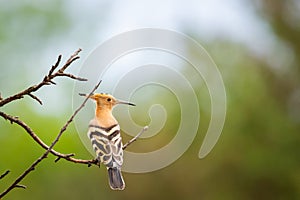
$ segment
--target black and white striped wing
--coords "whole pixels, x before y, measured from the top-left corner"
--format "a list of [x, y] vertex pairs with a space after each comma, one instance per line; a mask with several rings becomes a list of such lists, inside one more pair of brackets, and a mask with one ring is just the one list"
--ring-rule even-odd
[[122, 139], [120, 133], [120, 128], [118, 124], [113, 125], [109, 127], [101, 127], [95, 124], [92, 120], [89, 126], [88, 136], [91, 140], [94, 151], [96, 152], [97, 158], [99, 161], [109, 168], [120, 167], [122, 167], [121, 166], [123, 162], [123, 149]]

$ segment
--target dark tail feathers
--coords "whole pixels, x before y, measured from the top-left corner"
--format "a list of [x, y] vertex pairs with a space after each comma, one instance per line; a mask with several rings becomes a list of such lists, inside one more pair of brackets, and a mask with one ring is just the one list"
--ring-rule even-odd
[[111, 188], [111, 189], [116, 190], [123, 190], [125, 188], [125, 184], [122, 176], [120, 168], [108, 168], [109, 183]]

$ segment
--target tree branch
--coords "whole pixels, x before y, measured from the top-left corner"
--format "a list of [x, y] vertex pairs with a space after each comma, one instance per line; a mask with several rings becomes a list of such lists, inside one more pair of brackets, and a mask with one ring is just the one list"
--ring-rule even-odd
[[30, 93], [28, 95], [35, 100], [38, 101], [38, 102], [41, 106], [43, 104], [41, 100], [36, 96]]
[[7, 171], [3, 173], [0, 177], [0, 180], [10, 173], [10, 171], [8, 169]]
[[52, 66], [48, 73], [40, 83], [32, 86], [16, 94], [9, 97], [3, 99], [1, 96], [0, 101], [0, 107], [1, 107], [11, 102], [22, 98], [26, 95], [27, 95], [36, 100], [42, 105], [42, 101], [32, 94], [34, 92], [46, 85], [55, 84], [53, 81], [54, 78], [59, 76], [63, 76], [80, 81], [87, 81], [87, 79], [81, 78], [64, 72], [74, 61], [80, 58], [78, 55], [81, 50], [82, 49], [78, 49], [75, 53], [70, 56], [70, 57], [62, 67], [56, 72], [55, 71], [58, 67], [61, 61], [62, 56], [60, 54], [55, 64], [55, 65]]
[[65, 73], [57, 73], [57, 76], [63, 76], [68, 77], [75, 80], [83, 81], [87, 81], [87, 79], [80, 77], [75, 76], [71, 74]]
[[[5, 191], [0, 194], [0, 199], [3, 197], [13, 189], [16, 188], [26, 188], [26, 186], [19, 184], [30, 172], [34, 170], [37, 165], [51, 153], [52, 154], [58, 157], [55, 161], [57, 161], [61, 158], [75, 163], [79, 163], [86, 164], [89, 166], [92, 164], [98, 164], [98, 160], [84, 160], [72, 158], [73, 154], [62, 154], [52, 149], [58, 142], [60, 138], [74, 118], [78, 113], [84, 106], [88, 98], [86, 98], [61, 129], [57, 136], [50, 146], [46, 145], [28, 125], [17, 117], [12, 116], [1, 111], [0, 112], [0, 116], [7, 120], [11, 123], [16, 123], [26, 131], [40, 146], [47, 151], [42, 155], [17, 178]], [[0, 94], [0, 107], [1, 107], [18, 99], [20, 99], [27, 95], [35, 100], [42, 105], [42, 101], [36, 96], [32, 93], [38, 90], [43, 86], [47, 85], [56, 84], [53, 80], [54, 78], [59, 76], [63, 76], [80, 81], [85, 81], [88, 80], [80, 77], [76, 77], [75, 75], [63, 72], [76, 60], [79, 59], [78, 53], [82, 50], [78, 49], [66, 62], [61, 68], [57, 70], [61, 61], [62, 56], [60, 54], [55, 64], [51, 68], [48, 73], [41, 82], [26, 89], [16, 94], [6, 98], [2, 98]], [[94, 88], [91, 93], [92, 93], [100, 86], [101, 80]], [[0, 176], [0, 179], [4, 178], [9, 172], [9, 169], [5, 173]]]
[[[3, 99], [0, 94], [0, 107], [12, 102], [18, 99], [22, 98], [27, 95], [39, 102], [42, 105], [42, 101], [37, 97], [31, 93], [36, 91], [45, 85], [56, 84], [53, 80], [55, 77], [62, 76], [66, 76], [76, 80], [83, 81], [88, 80], [83, 78], [79, 78], [73, 75], [64, 72], [75, 60], [79, 59], [78, 53], [82, 50], [78, 49], [75, 53], [70, 56], [70, 57], [66, 62], [63, 67], [62, 67], [56, 72], [54, 71], [58, 68], [61, 61], [62, 57], [63, 56], [59, 55], [55, 64], [51, 68], [48, 73], [44, 78], [43, 81], [36, 85], [30, 87], [10, 97]], [[49, 149], [49, 146], [45, 144], [29, 126], [18, 117], [15, 117], [0, 111], [0, 115], [5, 119], [10, 121], [11, 124], [14, 123], [18, 124], [21, 127], [43, 148], [46, 150]], [[75, 155], [73, 153], [69, 154], [63, 154], [51, 149], [50, 153], [58, 157], [56, 160], [56, 162], [61, 158], [62, 158], [71, 162], [85, 164], [89, 165], [93, 164], [97, 164], [97, 160], [86, 160], [71, 158]]]
[[[60, 130], [56, 137], [53, 141], [50, 146], [43, 142], [31, 128], [17, 116], [13, 116], [0, 111], [0, 116], [7, 120], [12, 124], [14, 123], [18, 125], [24, 129], [34, 141], [42, 147], [46, 151], [25, 170], [7, 189], [0, 194], [0, 199], [3, 197], [15, 188], [21, 188], [26, 189], [26, 186], [18, 184], [31, 172], [50, 154], [52, 154], [57, 157], [54, 162], [58, 162], [61, 158], [74, 163], [87, 164], [88, 166], [95, 165], [99, 165], [99, 161], [96, 159], [90, 160], [86, 160], [73, 158], [74, 154], [73, 153], [67, 154], [63, 154], [54, 150], [54, 146], [58, 143], [61, 137], [75, 117], [79, 112], [85, 105], [89, 97], [94, 93], [101, 83], [101, 80], [93, 89], [83, 102], [75, 111]], [[0, 92], [0, 107], [1, 107], [16, 100], [20, 99], [27, 95], [42, 105], [42, 101], [38, 97], [32, 94], [41, 88], [46, 85], [57, 84], [52, 80], [56, 77], [62, 76], [71, 78], [72, 79], [80, 81], [87, 81], [87, 79], [75, 76], [74, 74], [65, 73], [65, 71], [75, 60], [79, 59], [78, 53], [82, 50], [78, 49], [75, 53], [70, 56], [70, 57], [63, 66], [59, 69], [59, 65], [63, 56], [59, 55], [56, 62], [50, 69], [47, 74], [40, 83], [29, 87], [26, 89], [18, 93], [3, 99]], [[146, 131], [148, 127], [144, 127], [142, 131], [124, 145], [123, 149], [127, 148], [131, 144], [145, 131]], [[10, 172], [8, 170], [0, 176], [0, 179], [4, 178]]]
[[[61, 129], [57, 136], [50, 146], [48, 148], [44, 154], [40, 156], [37, 160], [33, 162], [31, 166], [30, 166], [13, 182], [4, 192], [0, 194], [0, 198], [2, 198], [3, 197], [13, 189], [17, 187], [26, 188], [26, 186], [20, 185], [19, 184], [30, 172], [34, 170], [37, 165], [44, 159], [47, 158], [48, 154], [52, 151], [53, 148], [57, 143], [62, 135], [66, 130], [69, 125], [73, 120], [74, 118], [85, 105], [88, 99], [88, 97], [86, 97], [82, 104], [77, 108], [73, 114]], [[101, 80], [94, 88], [89, 95], [90, 96], [99, 86], [101, 82]]]
[[127, 148], [127, 147], [138, 139], [144, 132], [148, 130], [148, 126], [144, 126], [146, 127], [142, 127], [144, 128], [134, 137], [124, 145], [123, 146], [123, 150]]
[[[0, 116], [1, 116], [5, 119], [10, 121], [10, 123], [15, 123], [17, 124], [25, 130], [34, 140], [36, 142], [43, 148], [46, 150], [49, 149], [49, 146], [43, 142], [31, 128], [24, 122], [17, 117], [13, 117], [13, 116], [7, 114], [0, 111]], [[88, 165], [97, 163], [97, 161], [93, 160], [86, 160], [71, 158], [76, 154], [63, 154], [52, 149], [50, 153], [57, 157], [62, 158], [69, 161], [76, 163], [86, 164]]]

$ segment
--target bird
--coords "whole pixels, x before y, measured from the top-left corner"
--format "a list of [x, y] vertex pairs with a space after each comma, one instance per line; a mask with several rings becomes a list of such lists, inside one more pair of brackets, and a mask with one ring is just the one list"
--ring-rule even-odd
[[89, 127], [87, 135], [91, 141], [93, 149], [95, 152], [97, 161], [105, 165], [108, 171], [108, 177], [110, 188], [114, 190], [124, 190], [125, 186], [125, 183], [121, 172], [121, 168], [123, 163], [123, 145], [121, 136], [120, 131], [120, 127], [118, 122], [113, 115], [112, 111], [115, 106], [119, 104], [126, 104], [131, 106], [135, 106], [135, 104], [118, 100], [110, 94], [98, 93], [93, 94], [89, 95], [80, 93], [79, 95], [87, 97], [95, 101], [96, 105], [95, 113], [95, 117], [89, 122]]

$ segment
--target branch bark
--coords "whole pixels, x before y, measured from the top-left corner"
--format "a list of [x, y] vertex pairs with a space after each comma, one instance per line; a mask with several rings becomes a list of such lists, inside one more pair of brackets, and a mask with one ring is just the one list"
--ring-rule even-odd
[[48, 73], [41, 82], [35, 85], [31, 86], [24, 90], [18, 93], [6, 98], [1, 97], [0, 100], [0, 107], [2, 107], [7, 104], [11, 102], [22, 98], [26, 95], [27, 95], [37, 101], [41, 104], [42, 104], [42, 102], [39, 98], [32, 94], [34, 92], [38, 90], [42, 87], [46, 85], [56, 84], [53, 80], [56, 77], [63, 76], [80, 81], [87, 81], [87, 79], [75, 76], [64, 72], [74, 61], [80, 58], [78, 55], [81, 50], [82, 49], [78, 49], [74, 54], [70, 56], [70, 57], [66, 62], [60, 69], [55, 72], [55, 71], [58, 67], [61, 61], [62, 56], [60, 54], [55, 64], [55, 65], [52, 66]]
[[[37, 135], [27, 124], [17, 117], [12, 116], [1, 111], [0, 110], [0, 115], [6, 120], [10, 121], [10, 123], [16, 123], [26, 131], [40, 146], [46, 150], [44, 154], [43, 154], [26, 169], [9, 187], [0, 194], [0, 199], [9, 193], [12, 189], [17, 188], [26, 188], [26, 186], [19, 184], [30, 172], [34, 170], [36, 166], [46, 158], [50, 153], [57, 156], [56, 162], [62, 158], [71, 162], [85, 164], [89, 166], [93, 164], [98, 164], [98, 160], [85, 160], [72, 158], [73, 154], [63, 154], [56, 151], [53, 148], [58, 142], [62, 135], [67, 129], [67, 128], [74, 118], [85, 105], [85, 104], [88, 99], [87, 97], [79, 107], [60, 130], [57, 136], [50, 146], [46, 145]], [[63, 76], [80, 81], [86, 81], [87, 79], [76, 76], [65, 72], [65, 71], [75, 60], [79, 59], [78, 53], [82, 50], [78, 49], [66, 62], [61, 68], [56, 71], [61, 61], [62, 55], [58, 56], [56, 63], [51, 68], [48, 73], [41, 82], [36, 85], [31, 86], [24, 90], [16, 94], [6, 98], [2, 98], [0, 94], [0, 108], [7, 104], [22, 98], [27, 95], [35, 100], [42, 105], [42, 101], [36, 96], [31, 94], [46, 85], [56, 84], [53, 80], [54, 78], [59, 76]], [[91, 94], [100, 86], [101, 80], [93, 89], [90, 94]], [[8, 169], [5, 173], [0, 176], [0, 179], [4, 178], [9, 172]]]
[[134, 137], [125, 144], [123, 146], [123, 150], [124, 150], [131, 144], [137, 140], [144, 132], [148, 130], [148, 126], [144, 126], [146, 127], [142, 127], [144, 128]]
[[10, 171], [8, 170], [1, 175], [0, 176], [0, 180], [10, 173]]
[[[42, 162], [43, 159], [47, 158], [48, 154], [51, 152], [52, 152], [53, 147], [57, 144], [60, 138], [74, 118], [85, 105], [88, 99], [88, 97], [86, 97], [82, 104], [78, 107], [69, 119], [61, 129], [57, 136], [50, 146], [47, 148], [46, 152], [42, 155], [35, 161], [9, 186], [4, 192], [0, 194], [0, 198], [4, 197], [5, 195], [9, 193], [12, 189], [20, 187], [22, 188], [26, 188], [26, 186], [20, 185], [19, 184], [30, 172], [34, 170], [39, 163]], [[99, 86], [101, 82], [101, 80], [94, 88], [89, 95], [91, 95]]]
[[[0, 116], [6, 120], [8, 120], [11, 124], [15, 123], [26, 131], [33, 140], [46, 151], [36, 160], [6, 189], [0, 194], [0, 199], [6, 195], [15, 188], [21, 188], [26, 189], [26, 186], [18, 184], [31, 172], [50, 154], [56, 156], [55, 162], [59, 161], [60, 159], [64, 159], [71, 162], [75, 163], [86, 164], [89, 166], [94, 165], [99, 165], [99, 161], [95, 159], [91, 160], [87, 160], [72, 158], [76, 155], [72, 153], [68, 154], [65, 154], [58, 152], [53, 149], [54, 147], [59, 141], [64, 132], [66, 131], [69, 125], [73, 120], [74, 118], [85, 105], [89, 97], [94, 93], [101, 83], [101, 80], [92, 90], [79, 107], [75, 111], [60, 130], [56, 137], [53, 141], [50, 146], [43, 142], [33, 130], [23, 121], [18, 117], [10, 115], [4, 112], [0, 111]], [[78, 49], [75, 53], [70, 56], [70, 57], [62, 67], [58, 69], [59, 65], [63, 56], [59, 55], [56, 62], [50, 69], [48, 73], [41, 82], [35, 85], [31, 86], [24, 90], [7, 98], [3, 98], [0, 92], [0, 108], [6, 105], [24, 97], [25, 95], [30, 97], [42, 105], [42, 101], [36, 96], [33, 93], [47, 85], [56, 84], [53, 79], [60, 76], [69, 78], [80, 81], [87, 81], [87, 79], [75, 76], [74, 74], [65, 73], [65, 71], [75, 60], [79, 59], [78, 53], [82, 50]], [[138, 134], [122, 147], [124, 149], [134, 142], [148, 127], [144, 127], [140, 133]], [[4, 178], [10, 172], [8, 170], [0, 176], [0, 179]]]

